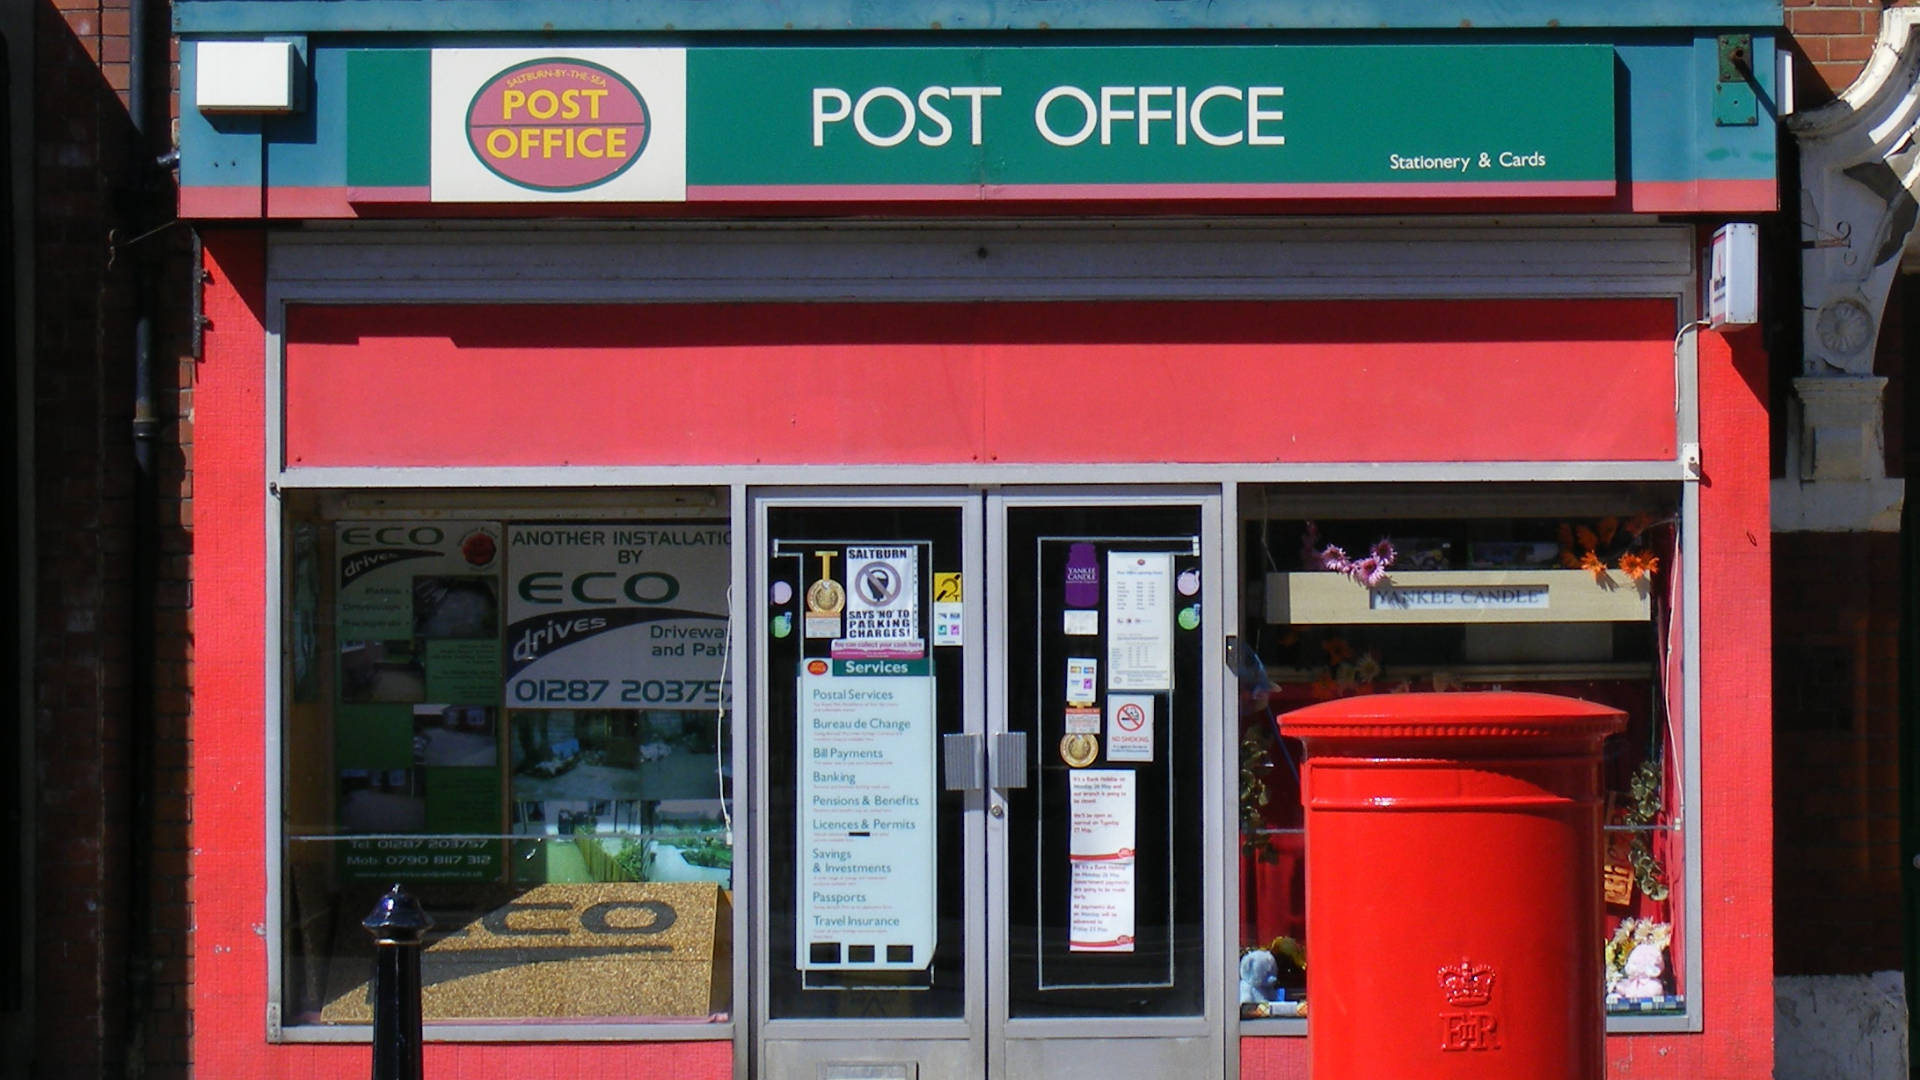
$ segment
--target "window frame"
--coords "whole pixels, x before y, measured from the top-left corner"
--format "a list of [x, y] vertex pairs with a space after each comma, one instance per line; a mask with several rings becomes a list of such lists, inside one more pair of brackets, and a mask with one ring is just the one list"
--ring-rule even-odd
[[[1229, 544], [1242, 545], [1249, 522], [1307, 517], [1335, 510], [1349, 517], [1380, 516], [1392, 498], [1392, 516], [1466, 519], [1503, 516], [1537, 517], [1581, 513], [1612, 498], [1613, 506], [1636, 490], [1670, 489], [1680, 517], [1676, 525], [1681, 561], [1679, 639], [1682, 650], [1679, 715], [1669, 717], [1669, 749], [1680, 757], [1675, 816], [1667, 827], [1678, 832], [1684, 854], [1683, 873], [1669, 884], [1682, 913], [1680, 985], [1686, 987], [1680, 1010], [1647, 1014], [1608, 1013], [1605, 1029], [1609, 1035], [1654, 1032], [1698, 1032], [1703, 1030], [1702, 981], [1704, 974], [1701, 881], [1702, 831], [1698, 822], [1700, 762], [1699, 533], [1698, 477], [1689, 476], [1682, 480], [1623, 484], [1602, 478], [1566, 479], [1527, 485], [1476, 484], [1472, 489], [1448, 490], [1444, 485], [1386, 481], [1335, 486], [1274, 482], [1239, 485], [1231, 500]], [[1239, 1032], [1245, 1036], [1305, 1036], [1306, 1018], [1239, 1018]], [[1238, 858], [1229, 860], [1229, 895], [1235, 898], [1229, 926], [1238, 926], [1241, 877]], [[1246, 551], [1232, 553], [1234, 573], [1244, 571]], [[1238, 755], [1234, 757], [1232, 790], [1238, 792]], [[1236, 626], [1245, 626], [1249, 613], [1241, 610]], [[1283, 493], [1279, 509], [1274, 508], [1276, 490]]]

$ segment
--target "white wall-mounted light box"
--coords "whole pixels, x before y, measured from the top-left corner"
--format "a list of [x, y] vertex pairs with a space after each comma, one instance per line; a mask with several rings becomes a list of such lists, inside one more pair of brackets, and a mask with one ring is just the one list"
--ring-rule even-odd
[[298, 59], [295, 43], [288, 41], [241, 42], [227, 41], [202, 41], [195, 46], [195, 106], [202, 112], [248, 113], [291, 113], [295, 106], [295, 75]]

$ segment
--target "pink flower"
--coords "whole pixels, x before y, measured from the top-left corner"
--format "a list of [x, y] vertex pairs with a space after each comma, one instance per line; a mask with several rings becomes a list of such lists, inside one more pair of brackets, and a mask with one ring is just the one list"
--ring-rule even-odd
[[1335, 545], [1329, 545], [1317, 555], [1323, 569], [1337, 572], [1350, 573], [1353, 565], [1346, 552], [1341, 548]]
[[1382, 569], [1390, 567], [1398, 556], [1389, 539], [1383, 538], [1374, 545], [1372, 552], [1373, 556], [1379, 560]]
[[1386, 565], [1376, 555], [1369, 555], [1352, 563], [1348, 573], [1356, 581], [1370, 588], [1377, 586], [1387, 579]]

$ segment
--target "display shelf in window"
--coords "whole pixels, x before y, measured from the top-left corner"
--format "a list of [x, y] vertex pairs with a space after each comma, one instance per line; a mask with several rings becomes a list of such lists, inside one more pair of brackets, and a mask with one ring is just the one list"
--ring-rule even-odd
[[1515, 569], [1511, 570], [1445, 570], [1396, 572], [1372, 587], [1356, 581], [1348, 575], [1325, 571], [1277, 572], [1266, 574], [1266, 618], [1269, 623], [1287, 625], [1348, 625], [1434, 623], [1575, 623], [1644, 621], [1650, 616], [1651, 590], [1647, 579], [1630, 580], [1623, 574], [1591, 572], [1587, 570]]

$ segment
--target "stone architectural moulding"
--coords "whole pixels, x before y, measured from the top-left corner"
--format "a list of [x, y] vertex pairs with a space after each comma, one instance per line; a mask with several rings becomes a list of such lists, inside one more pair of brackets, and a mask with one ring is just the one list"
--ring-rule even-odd
[[1798, 422], [1789, 439], [1796, 461], [1774, 491], [1775, 527], [1784, 530], [1857, 530], [1896, 528], [1902, 484], [1886, 477], [1882, 447], [1882, 395], [1886, 381], [1873, 375], [1875, 343], [1890, 290], [1920, 210], [1920, 148], [1916, 148], [1916, 125], [1920, 123], [1920, 8], [1898, 8], [1885, 11], [1871, 58], [1858, 78], [1832, 103], [1787, 119], [1799, 145], [1804, 334], [1800, 376], [1794, 380]]

